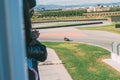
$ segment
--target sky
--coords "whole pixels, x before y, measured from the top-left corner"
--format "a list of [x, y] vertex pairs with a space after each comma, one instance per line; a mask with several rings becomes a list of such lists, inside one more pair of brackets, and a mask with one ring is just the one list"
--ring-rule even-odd
[[116, 2], [120, 2], [120, 0], [35, 0], [37, 1], [37, 5], [40, 4], [47, 5], [45, 4], [49, 5], [48, 4], [61, 5], [78, 5], [82, 4], [95, 3], [105, 3]]

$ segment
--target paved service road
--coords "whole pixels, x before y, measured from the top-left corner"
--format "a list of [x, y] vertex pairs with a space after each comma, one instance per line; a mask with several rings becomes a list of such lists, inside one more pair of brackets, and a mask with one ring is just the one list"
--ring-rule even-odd
[[107, 32], [103, 31], [87, 30], [79, 30], [74, 27], [67, 27], [65, 28], [57, 28], [47, 29], [43, 29], [39, 30], [40, 34], [40, 40], [49, 41], [64, 41], [64, 37], [68, 37], [70, 39], [75, 42], [80, 42], [89, 43], [91, 44], [100, 46], [105, 48], [111, 51], [111, 46], [112, 42], [116, 41], [119, 42], [120, 42], [120, 35], [118, 34]]

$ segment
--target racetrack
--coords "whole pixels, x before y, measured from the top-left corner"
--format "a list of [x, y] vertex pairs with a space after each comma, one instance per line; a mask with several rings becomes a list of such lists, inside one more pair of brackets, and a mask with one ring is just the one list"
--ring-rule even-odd
[[[40, 37], [39, 37], [41, 41], [64, 41], [64, 37], [68, 37], [70, 39], [74, 42], [82, 42], [91, 44], [97, 46], [95, 45], [100, 46], [104, 48], [109, 50], [110, 52], [111, 50], [111, 45], [113, 41], [115, 41], [119, 42], [120, 40], [120, 35], [118, 34], [107, 32], [103, 31], [99, 31], [91, 30], [92, 31], [88, 30], [79, 30], [74, 27], [63, 27], [61, 28], [56, 28], [48, 29], [50, 28], [46, 29], [41, 29], [39, 30], [40, 34]], [[97, 24], [96, 25], [92, 25], [92, 26], [96, 26]], [[85, 27], [83, 26], [78, 26], [81, 27]], [[89, 24], [88, 26], [90, 27]], [[107, 22], [106, 24], [108, 24]], [[103, 25], [102, 23], [101, 25]]]

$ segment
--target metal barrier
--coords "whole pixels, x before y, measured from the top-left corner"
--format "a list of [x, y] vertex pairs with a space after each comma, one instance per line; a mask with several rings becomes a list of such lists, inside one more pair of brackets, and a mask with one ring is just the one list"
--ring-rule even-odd
[[112, 51], [111, 56], [112, 60], [113, 60], [120, 63], [120, 42], [112, 42]]
[[120, 42], [112, 42], [112, 53], [114, 53], [118, 55], [119, 57], [120, 53]]

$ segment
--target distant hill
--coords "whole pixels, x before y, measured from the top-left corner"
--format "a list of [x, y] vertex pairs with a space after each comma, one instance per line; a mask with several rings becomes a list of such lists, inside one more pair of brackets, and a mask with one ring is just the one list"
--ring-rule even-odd
[[70, 8], [83, 7], [96, 6], [98, 4], [105, 6], [109, 6], [114, 5], [112, 6], [116, 5], [120, 5], [120, 2], [115, 2], [117, 3], [95, 3], [91, 4], [77, 5], [37, 5], [35, 8], [35, 10], [38, 10], [43, 8], [47, 10], [56, 9], [61, 9]]
[[120, 2], [115, 2], [113, 3], [101, 3], [99, 4], [108, 6], [113, 5], [114, 6], [115, 5], [119, 5], [120, 7]]
[[63, 5], [65, 6], [61, 5], [37, 5], [35, 8], [35, 10], [44, 8], [44, 9], [48, 10], [57, 9], [62, 9], [69, 8], [82, 7], [87, 7], [91, 5], [87, 4], [85, 5]]

